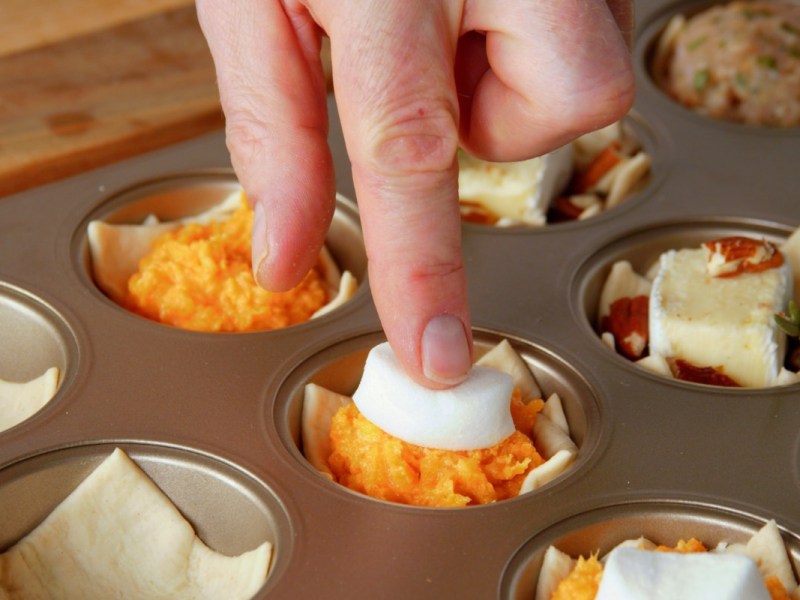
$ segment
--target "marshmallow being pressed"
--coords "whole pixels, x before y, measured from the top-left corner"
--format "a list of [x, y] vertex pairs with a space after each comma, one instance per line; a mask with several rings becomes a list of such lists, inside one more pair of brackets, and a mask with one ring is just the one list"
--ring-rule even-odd
[[644, 550], [630, 547], [620, 547], [609, 553], [598, 592], [595, 600], [727, 600], [770, 600], [770, 596], [756, 564], [751, 558], [737, 554], [664, 552]]
[[471, 450], [493, 446], [516, 431], [509, 409], [513, 389], [513, 378], [509, 375], [489, 367], [473, 366], [467, 379], [459, 385], [443, 390], [433, 390], [418, 384], [408, 377], [387, 342], [374, 347], [368, 355], [360, 384], [353, 396], [353, 400], [360, 412], [370, 421], [384, 431], [406, 442], [424, 447], [451, 450]]
[[730, 276], [715, 276], [713, 253], [709, 258], [704, 248], [667, 251], [661, 256], [659, 269], [653, 284], [649, 306], [649, 341], [651, 354], [671, 358], [680, 358], [694, 366], [715, 368], [745, 387], [761, 387], [773, 385], [783, 363], [785, 351], [785, 333], [775, 324], [773, 316], [784, 309], [791, 297], [792, 273], [788, 260], [779, 266], [755, 272], [746, 272]]

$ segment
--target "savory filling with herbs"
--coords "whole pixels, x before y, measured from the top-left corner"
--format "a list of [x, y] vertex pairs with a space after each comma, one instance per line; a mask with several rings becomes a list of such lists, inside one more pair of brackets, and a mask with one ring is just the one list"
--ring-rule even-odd
[[693, 16], [678, 15], [672, 19], [660, 39], [656, 49], [653, 70], [657, 80], [675, 99], [687, 106], [713, 117], [750, 124], [783, 127], [800, 125], [800, 4], [788, 1], [771, 1], [749, 2], [737, 1], [727, 4], [714, 6]]

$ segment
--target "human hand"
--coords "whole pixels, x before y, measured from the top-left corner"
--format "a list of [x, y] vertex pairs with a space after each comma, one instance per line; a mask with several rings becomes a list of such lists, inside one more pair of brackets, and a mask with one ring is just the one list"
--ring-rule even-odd
[[335, 199], [332, 160], [327, 143], [326, 87], [319, 53], [323, 34], [330, 38], [335, 95], [352, 171], [368, 256], [370, 286], [381, 323], [397, 357], [411, 377], [428, 387], [446, 387], [462, 380], [471, 367], [472, 337], [461, 248], [456, 151], [459, 144], [475, 155], [492, 161], [519, 160], [549, 152], [585, 132], [613, 123], [627, 112], [633, 102], [634, 84], [627, 46], [632, 28], [631, 0], [561, 0], [550, 2], [475, 0], [296, 0], [196, 0], [200, 22], [214, 58], [233, 166], [254, 208], [253, 259], [255, 277], [264, 288], [278, 291], [292, 288], [315, 263], [332, 217]]

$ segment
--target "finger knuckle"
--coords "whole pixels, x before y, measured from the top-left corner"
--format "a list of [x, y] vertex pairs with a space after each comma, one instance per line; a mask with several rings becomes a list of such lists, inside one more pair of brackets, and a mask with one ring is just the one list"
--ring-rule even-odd
[[608, 74], [597, 82], [588, 92], [593, 98], [589, 105], [594, 107], [594, 112], [589, 114], [592, 118], [610, 122], [620, 118], [631, 108], [635, 94], [635, 83], [632, 71], [626, 68]]
[[454, 163], [458, 142], [457, 118], [455, 109], [446, 102], [418, 99], [405, 106], [391, 110], [375, 129], [369, 139], [366, 151], [366, 160], [371, 168], [386, 175], [401, 175], [434, 172], [438, 173], [450, 170]]
[[226, 125], [226, 144], [233, 162], [243, 168], [256, 164], [260, 160], [264, 145], [264, 141], [269, 135], [263, 124], [256, 119], [240, 113], [234, 116], [229, 116]]

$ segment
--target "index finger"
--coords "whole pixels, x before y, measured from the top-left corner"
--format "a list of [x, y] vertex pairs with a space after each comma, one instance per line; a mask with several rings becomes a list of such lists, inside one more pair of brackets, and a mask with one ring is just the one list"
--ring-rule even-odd
[[362, 220], [369, 263], [370, 285], [381, 322], [394, 352], [411, 377], [426, 386], [441, 387], [463, 380], [471, 365], [472, 340], [461, 246], [461, 228], [457, 196], [458, 107], [452, 69], [459, 14], [449, 14], [456, 4], [414, 0], [406, 2], [378, 2], [338, 11], [327, 2], [319, 2], [314, 13], [330, 35], [335, 91]]

